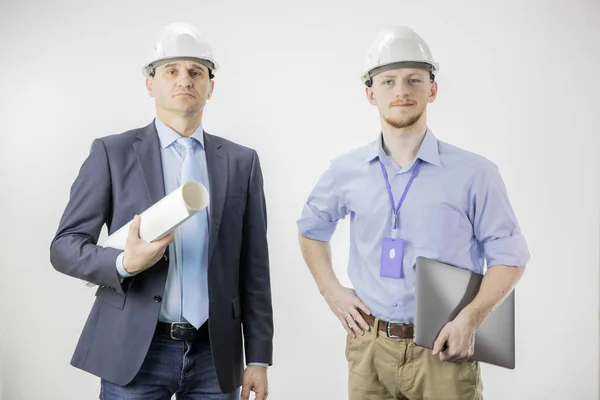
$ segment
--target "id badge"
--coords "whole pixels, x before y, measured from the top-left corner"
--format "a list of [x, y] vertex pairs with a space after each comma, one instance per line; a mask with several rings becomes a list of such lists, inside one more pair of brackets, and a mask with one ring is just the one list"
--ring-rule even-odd
[[400, 238], [393, 238], [387, 237], [383, 239], [382, 246], [380, 272], [380, 276], [383, 277], [399, 279], [404, 279], [403, 262], [404, 244], [404, 240]]

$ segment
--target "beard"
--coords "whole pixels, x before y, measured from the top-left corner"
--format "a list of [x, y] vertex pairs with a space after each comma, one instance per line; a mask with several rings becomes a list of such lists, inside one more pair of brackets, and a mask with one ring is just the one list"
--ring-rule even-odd
[[383, 117], [386, 123], [395, 128], [398, 129], [409, 127], [415, 124], [424, 114], [425, 108], [423, 107], [412, 114], [404, 116], [393, 117], [387, 116], [389, 117]]

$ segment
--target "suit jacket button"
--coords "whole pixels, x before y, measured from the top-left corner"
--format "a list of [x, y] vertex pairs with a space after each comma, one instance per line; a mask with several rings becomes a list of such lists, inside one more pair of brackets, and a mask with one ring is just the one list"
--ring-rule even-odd
[[169, 259], [167, 254], [164, 254], [163, 259], [166, 261], [170, 260]]
[[158, 295], [156, 295], [155, 297], [154, 295], [154, 300], [158, 303], [160, 303], [162, 301], [162, 297]]

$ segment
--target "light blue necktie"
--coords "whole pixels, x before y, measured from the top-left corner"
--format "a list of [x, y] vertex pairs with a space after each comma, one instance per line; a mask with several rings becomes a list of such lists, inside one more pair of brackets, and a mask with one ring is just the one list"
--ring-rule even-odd
[[[183, 305], [183, 317], [197, 329], [207, 321], [209, 313], [209, 302], [207, 276], [208, 226], [207, 210], [206, 208], [181, 225], [182, 257]], [[178, 141], [184, 149], [181, 177], [182, 184], [189, 180], [193, 180], [204, 184], [201, 172], [201, 168], [194, 155], [194, 146], [200, 147], [200, 143], [194, 138], [181, 137]]]

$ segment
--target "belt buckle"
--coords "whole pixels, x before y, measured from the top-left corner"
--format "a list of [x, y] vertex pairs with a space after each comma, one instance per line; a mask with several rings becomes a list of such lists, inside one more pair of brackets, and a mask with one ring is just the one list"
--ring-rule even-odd
[[175, 326], [180, 326], [186, 324], [182, 322], [173, 322], [171, 323], [170, 334], [170, 338], [174, 340], [184, 340], [179, 338], [173, 336]]
[[388, 338], [400, 338], [400, 336], [396, 336], [391, 334], [391, 322], [387, 322], [386, 325], [386, 333]]

